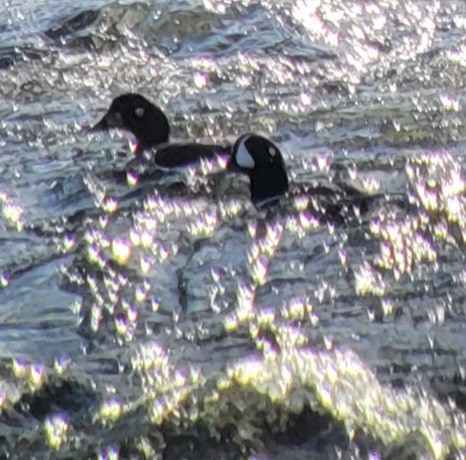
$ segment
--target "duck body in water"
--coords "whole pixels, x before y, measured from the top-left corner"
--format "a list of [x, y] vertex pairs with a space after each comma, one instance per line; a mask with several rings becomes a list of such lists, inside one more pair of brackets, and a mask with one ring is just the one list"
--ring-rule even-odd
[[249, 177], [249, 184], [251, 201], [258, 210], [266, 209], [270, 213], [286, 214], [287, 202], [301, 198], [306, 203], [309, 211], [322, 222], [341, 224], [360, 221], [360, 218], [373, 208], [373, 203], [384, 199], [383, 195], [369, 195], [348, 184], [320, 183], [292, 187], [289, 182], [287, 170], [283, 156], [279, 148], [270, 140], [260, 135], [252, 133], [248, 133], [239, 137], [233, 145], [232, 152], [228, 167], [229, 171], [244, 174]]
[[133, 93], [128, 93], [119, 96], [114, 99], [105, 115], [96, 125], [92, 127], [90, 131], [108, 131], [112, 129], [120, 129], [130, 132], [135, 136], [136, 144], [134, 151], [139, 159], [149, 161], [161, 168], [169, 169], [189, 166], [197, 163], [202, 159], [214, 159], [218, 156], [231, 156], [231, 146], [227, 144], [175, 143], [170, 143], [170, 127], [167, 117], [161, 109], [141, 95]]

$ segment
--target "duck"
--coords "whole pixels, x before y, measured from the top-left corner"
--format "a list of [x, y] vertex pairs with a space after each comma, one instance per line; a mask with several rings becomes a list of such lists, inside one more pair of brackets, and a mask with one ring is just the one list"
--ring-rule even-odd
[[274, 143], [268, 139], [260, 135], [252, 133], [248, 133], [240, 136], [233, 145], [232, 152], [227, 168], [230, 172], [244, 174], [249, 178], [250, 184], [250, 194], [252, 203], [258, 208], [277, 202], [289, 189], [289, 184], [287, 171], [282, 153]]
[[332, 182], [315, 183], [291, 188], [289, 181], [287, 169], [282, 153], [278, 146], [266, 137], [253, 133], [247, 133], [240, 136], [233, 145], [232, 152], [227, 168], [229, 172], [245, 175], [249, 178], [249, 189], [251, 202], [258, 210], [277, 211], [277, 205], [285, 204], [287, 199], [300, 197], [309, 198], [309, 210], [323, 222], [346, 223], [353, 221], [357, 221], [372, 208], [372, 203], [384, 197], [380, 195], [369, 195], [358, 189], [348, 184], [336, 184]]
[[169, 169], [183, 167], [198, 163], [202, 159], [214, 159], [220, 156], [228, 158], [231, 154], [231, 145], [227, 143], [221, 145], [193, 143], [170, 143], [170, 126], [167, 117], [159, 106], [151, 102], [142, 95], [135, 93], [127, 93], [118, 96], [113, 100], [109, 108], [100, 121], [90, 128], [90, 132], [105, 131], [120, 129], [130, 132], [135, 136], [136, 144], [134, 151], [138, 159], [149, 160], [162, 169]]

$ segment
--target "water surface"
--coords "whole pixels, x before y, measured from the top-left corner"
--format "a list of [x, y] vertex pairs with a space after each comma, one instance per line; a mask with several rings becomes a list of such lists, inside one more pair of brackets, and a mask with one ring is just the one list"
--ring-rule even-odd
[[[394, 1], [342, 2], [333, 0], [286, 2], [253, 1], [79, 2], [44, 0], [36, 2], [10, 1], [0, 8], [0, 135], [1, 271], [0, 334], [0, 456], [15, 458], [287, 458], [455, 458], [464, 453], [465, 294], [464, 91], [466, 5], [458, 1]], [[160, 105], [169, 116], [174, 140], [231, 141], [244, 132], [257, 131], [271, 138], [282, 149], [293, 186], [309, 186], [325, 180], [384, 195], [356, 222], [330, 225], [302, 209], [299, 199], [287, 212], [270, 217], [251, 206], [245, 177], [207, 174], [222, 164], [204, 165], [130, 185], [117, 174], [132, 157], [125, 133], [90, 135], [84, 128], [99, 119], [115, 95], [137, 91]]]

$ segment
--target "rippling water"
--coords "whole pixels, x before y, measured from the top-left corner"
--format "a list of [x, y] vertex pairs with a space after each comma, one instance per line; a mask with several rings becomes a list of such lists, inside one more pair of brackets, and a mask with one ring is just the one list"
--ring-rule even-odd
[[[1, 231], [0, 276], [0, 457], [10, 458], [352, 458], [459, 458], [465, 453], [466, 275], [464, 256], [466, 232], [464, 95], [466, 56], [466, 4], [459, 1], [244, 1], [78, 2], [47, 0], [31, 2], [12, 0], [0, 6]], [[357, 225], [326, 225], [296, 205], [294, 213], [270, 219], [251, 205], [244, 177], [208, 174], [219, 166], [205, 164], [131, 186], [115, 177], [131, 158], [127, 134], [91, 135], [82, 129], [100, 118], [114, 96], [128, 91], [139, 92], [158, 103], [168, 114], [176, 140], [231, 141], [248, 130], [261, 132], [281, 146], [294, 187], [329, 180], [386, 195]]]

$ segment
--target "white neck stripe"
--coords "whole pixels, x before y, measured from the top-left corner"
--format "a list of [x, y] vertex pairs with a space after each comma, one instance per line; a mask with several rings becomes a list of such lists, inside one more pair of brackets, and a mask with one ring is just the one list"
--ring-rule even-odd
[[260, 209], [270, 203], [276, 201], [280, 200], [284, 193], [283, 194], [279, 194], [268, 197], [256, 202], [254, 202], [254, 206], [258, 209]]

